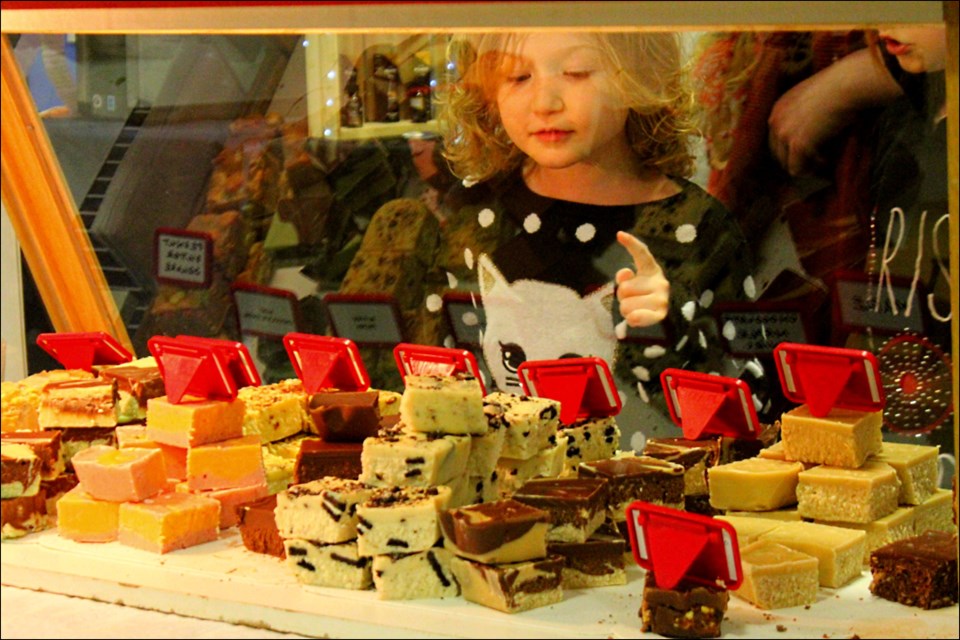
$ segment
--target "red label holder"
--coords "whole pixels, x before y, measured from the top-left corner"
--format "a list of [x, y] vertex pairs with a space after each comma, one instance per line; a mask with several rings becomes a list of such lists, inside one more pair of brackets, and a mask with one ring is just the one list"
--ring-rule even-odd
[[195, 336], [179, 335], [176, 340], [203, 345], [208, 345], [220, 354], [227, 365], [236, 383], [238, 388], [261, 385], [261, 379], [248, 349], [242, 342]]
[[296, 373], [303, 383], [305, 391], [312, 394], [324, 389], [337, 389], [343, 391], [365, 391], [370, 388], [370, 380], [356, 344], [351, 339], [292, 332], [285, 335], [283, 341]]
[[91, 372], [94, 365], [121, 364], [132, 361], [132, 354], [110, 335], [104, 332], [74, 332], [70, 333], [41, 333], [35, 342], [67, 369], [81, 369]]
[[671, 418], [683, 431], [685, 439], [696, 440], [706, 435], [718, 435], [755, 440], [759, 432], [759, 423], [750, 388], [744, 380], [671, 368], [667, 368], [661, 374], [661, 382]]
[[833, 347], [827, 347], [793, 343], [781, 343], [774, 350], [774, 357], [783, 390], [787, 399], [798, 404], [806, 403], [812, 415], [824, 418], [834, 407], [860, 411], [877, 411], [883, 408], [885, 400], [878, 364], [875, 356], [868, 351]]
[[236, 398], [238, 386], [223, 350], [215, 345], [195, 340], [188, 340], [163, 336], [155, 336], [148, 341], [148, 348], [156, 360], [165, 386], [167, 398], [171, 403], [179, 404], [188, 396], [210, 399], [232, 400]]
[[482, 393], [486, 396], [486, 391], [475, 356], [468, 350], [407, 343], [398, 343], [394, 349], [394, 357], [399, 371], [402, 377], [409, 375], [432, 375], [451, 376], [461, 372], [475, 377], [480, 383]]
[[671, 590], [684, 580], [715, 588], [721, 583], [730, 591], [740, 587], [743, 577], [738, 542], [735, 529], [730, 523], [710, 517], [669, 508], [637, 500], [628, 506], [626, 512], [628, 528], [633, 556], [638, 565], [653, 573], [658, 587]]
[[527, 361], [518, 366], [518, 374], [523, 391], [526, 395], [553, 399], [561, 402], [560, 421], [565, 424], [571, 424], [580, 419], [618, 415], [623, 405], [606, 361], [598, 357], [585, 357], [551, 360]]

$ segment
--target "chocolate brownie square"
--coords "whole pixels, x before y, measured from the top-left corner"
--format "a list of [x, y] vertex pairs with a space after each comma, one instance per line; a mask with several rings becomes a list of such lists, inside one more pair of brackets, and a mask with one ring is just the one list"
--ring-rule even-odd
[[928, 609], [945, 607], [958, 603], [957, 544], [957, 535], [931, 529], [920, 535], [890, 543], [873, 551], [870, 556], [872, 579], [870, 590], [874, 595], [903, 604]]

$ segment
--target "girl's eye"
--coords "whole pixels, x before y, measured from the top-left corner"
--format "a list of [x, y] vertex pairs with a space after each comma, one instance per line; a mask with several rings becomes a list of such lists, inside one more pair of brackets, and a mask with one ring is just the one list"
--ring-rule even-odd
[[523, 74], [517, 74], [511, 75], [507, 77], [507, 81], [511, 83], [517, 84], [529, 79], [530, 75], [525, 73]]
[[565, 71], [563, 75], [576, 79], [584, 79], [589, 78], [592, 72], [588, 70], [573, 70], [569, 71]]

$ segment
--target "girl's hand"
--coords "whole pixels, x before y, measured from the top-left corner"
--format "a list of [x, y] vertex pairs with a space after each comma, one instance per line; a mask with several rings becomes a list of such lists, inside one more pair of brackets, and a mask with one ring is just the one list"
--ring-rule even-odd
[[669, 301], [670, 285], [661, 268], [645, 244], [634, 236], [621, 230], [617, 235], [617, 240], [631, 255], [635, 264], [635, 271], [628, 268], [620, 269], [615, 275], [620, 311], [627, 324], [634, 327], [643, 327], [655, 324], [663, 320], [667, 314]]

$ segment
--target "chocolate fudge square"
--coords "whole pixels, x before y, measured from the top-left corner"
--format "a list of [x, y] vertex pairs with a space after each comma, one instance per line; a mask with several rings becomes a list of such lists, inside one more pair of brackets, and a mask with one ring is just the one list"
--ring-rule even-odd
[[312, 431], [328, 442], [343, 442], [362, 443], [365, 438], [376, 436], [380, 426], [380, 415], [377, 391], [360, 391], [356, 392], [338, 391], [322, 391], [312, 395], [309, 400], [307, 409], [312, 421]]
[[646, 576], [640, 613], [642, 631], [656, 633], [666, 637], [683, 638], [712, 638], [721, 636], [721, 624], [726, 611], [729, 599], [728, 591], [720, 588], [704, 586], [687, 582], [682, 582], [672, 589], [665, 589], [658, 586], [653, 573], [649, 571]]
[[581, 463], [578, 468], [578, 476], [582, 478], [604, 478], [609, 482], [610, 497], [608, 503], [608, 513], [614, 521], [623, 521], [625, 517], [625, 509], [633, 501], [640, 500], [672, 508], [683, 508], [684, 503], [685, 471], [683, 465], [647, 456], [624, 457]]
[[946, 607], [958, 603], [957, 546], [957, 535], [931, 529], [920, 535], [890, 543], [873, 551], [869, 558], [872, 577], [870, 592], [879, 597], [906, 605], [927, 609]]
[[539, 478], [530, 480], [514, 493], [513, 499], [548, 512], [551, 517], [551, 526], [547, 534], [547, 541], [566, 542], [583, 542], [602, 525], [605, 519], [609, 492], [607, 480], [600, 478]]
[[293, 484], [301, 484], [329, 476], [357, 480], [362, 470], [361, 461], [362, 443], [340, 442], [328, 442], [314, 438], [305, 438], [301, 443], [296, 460], [293, 478]]
[[236, 506], [239, 518], [238, 527], [245, 548], [253, 552], [263, 554], [275, 556], [282, 559], [286, 557], [283, 540], [279, 533], [275, 518], [275, 510], [278, 497], [274, 494], [255, 501]]

